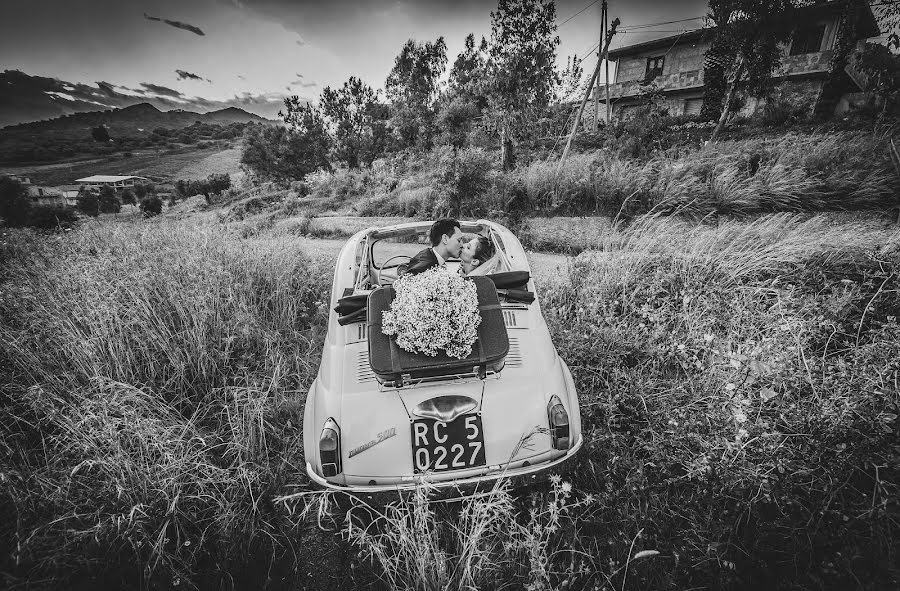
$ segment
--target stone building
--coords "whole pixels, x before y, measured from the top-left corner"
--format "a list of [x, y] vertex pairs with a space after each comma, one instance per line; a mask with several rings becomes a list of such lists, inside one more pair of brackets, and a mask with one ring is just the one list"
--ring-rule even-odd
[[[878, 25], [868, 4], [846, 0], [837, 0], [806, 7], [797, 11], [795, 32], [785, 48], [781, 66], [773, 75], [778, 82], [776, 93], [784, 100], [811, 113], [831, 114], [846, 111], [857, 95], [863, 90], [861, 77], [849, 67], [832, 79], [830, 69], [836, 41], [841, 33], [849, 35], [853, 43], [861, 46], [867, 38], [879, 35]], [[613, 117], [620, 117], [646, 103], [648, 92], [655, 92], [672, 115], [699, 114], [703, 103], [704, 87], [704, 62], [715, 33], [715, 28], [705, 28], [609, 51], [609, 59], [616, 62], [615, 78], [608, 88]], [[750, 114], [762, 105], [762, 101], [750, 99], [746, 102], [743, 113]], [[601, 118], [605, 116], [605, 87], [598, 85]]]

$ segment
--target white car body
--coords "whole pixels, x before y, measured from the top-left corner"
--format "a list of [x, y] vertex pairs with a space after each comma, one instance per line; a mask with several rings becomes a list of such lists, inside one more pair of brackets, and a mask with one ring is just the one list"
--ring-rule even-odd
[[[361, 231], [350, 238], [339, 254], [334, 275], [328, 329], [318, 375], [309, 389], [305, 407], [303, 431], [307, 473], [314, 483], [327, 489], [365, 495], [392, 493], [413, 488], [421, 478], [443, 490], [467, 491], [506, 476], [521, 485], [547, 475], [572, 458], [582, 445], [581, 423], [577, 393], [567, 365], [557, 354], [541, 311], [532, 277], [526, 287], [537, 296], [529, 305], [501, 300], [510, 347], [503, 370], [480, 379], [475, 375], [411, 381], [399, 387], [380, 384], [369, 365], [366, 320], [341, 326], [334, 308], [341, 296], [370, 292], [375, 284], [388, 285], [396, 276], [396, 268], [377, 269], [372, 247], [391, 234], [426, 236], [432, 222], [417, 222]], [[480, 416], [484, 451], [484, 465], [415, 473], [413, 450], [413, 423], [422, 404], [448, 395], [474, 400], [466, 412]], [[520, 241], [505, 227], [488, 221], [462, 222], [462, 231], [487, 236], [497, 247], [501, 271], [531, 271]], [[553, 437], [549, 415], [550, 403], [563, 405], [568, 417], [568, 441], [556, 445]], [[324, 452], [319, 448], [326, 424], [338, 433], [338, 450]], [[339, 455], [339, 473], [326, 476], [322, 461], [323, 453]], [[387, 251], [404, 250], [409, 257], [428, 245], [412, 243], [393, 243]], [[435, 438], [440, 438], [439, 420], [434, 420]]]

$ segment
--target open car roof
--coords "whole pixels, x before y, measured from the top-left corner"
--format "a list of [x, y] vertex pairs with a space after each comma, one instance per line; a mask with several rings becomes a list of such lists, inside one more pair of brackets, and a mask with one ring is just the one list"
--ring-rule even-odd
[[[427, 234], [434, 221], [422, 221], [420, 222], [411, 222], [378, 228], [371, 228], [365, 232], [365, 236], [378, 240], [389, 238], [411, 236], [419, 234]], [[475, 222], [465, 221], [460, 221], [460, 230], [465, 233], [482, 234], [489, 228], [486, 225]]]

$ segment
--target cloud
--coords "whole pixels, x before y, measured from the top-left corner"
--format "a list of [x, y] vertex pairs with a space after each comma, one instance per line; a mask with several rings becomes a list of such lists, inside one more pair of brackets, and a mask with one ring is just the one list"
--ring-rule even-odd
[[300, 79], [304, 78], [304, 75], [299, 73], [297, 73], [296, 76], [299, 80]]
[[185, 97], [182, 93], [176, 90], [166, 87], [150, 83], [142, 82], [140, 85], [146, 90], [159, 95], [168, 97], [179, 98], [179, 99]]
[[240, 74], [236, 76], [241, 80], [244, 80], [245, 82], [246, 78], [246, 77], [242, 75], [241, 76]]
[[314, 81], [306, 83], [300, 83], [299, 85], [304, 88], [308, 88], [313, 87], [319, 85]]
[[306, 41], [301, 38], [300, 38], [296, 40], [296, 44], [299, 46], [303, 46], [306, 45]]
[[144, 12], [144, 18], [148, 20], [162, 22], [176, 28], [188, 31], [196, 34], [203, 37], [205, 34], [200, 28], [190, 24], [178, 21], [175, 21], [151, 16]]
[[107, 96], [111, 98], [115, 98], [121, 96], [115, 89], [115, 85], [102, 81], [97, 81], [96, 84], [99, 89]]
[[[70, 82], [53, 78], [33, 76], [17, 70], [0, 71], [0, 87], [3, 91], [0, 107], [0, 127], [7, 125], [52, 118], [71, 113], [126, 107], [140, 103], [149, 103], [163, 110], [175, 108], [198, 112], [214, 111], [230, 107], [238, 107], [266, 118], [277, 119], [277, 112], [283, 108], [283, 99], [296, 92], [270, 92], [258, 94], [247, 92], [225, 100], [213, 100], [195, 96], [189, 96], [167, 87], [145, 82], [134, 88], [102, 81], [95, 85]], [[302, 100], [314, 100], [302, 96]]]
[[204, 81], [211, 83], [210, 79], [202, 77], [196, 74], [180, 69], [175, 70], [179, 80], [189, 79], [193, 80]]

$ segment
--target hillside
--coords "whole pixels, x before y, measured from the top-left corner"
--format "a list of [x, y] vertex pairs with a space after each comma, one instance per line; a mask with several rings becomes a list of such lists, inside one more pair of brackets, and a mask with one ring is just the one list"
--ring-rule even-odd
[[147, 102], [117, 109], [92, 111], [68, 114], [53, 119], [10, 126], [3, 128], [3, 136], [34, 137], [79, 138], [89, 136], [92, 128], [104, 125], [109, 131], [111, 137], [128, 137], [147, 133], [156, 128], [180, 129], [198, 122], [206, 124], [227, 125], [234, 123], [249, 123], [272, 124], [273, 122], [235, 107], [231, 107], [207, 113], [199, 113], [177, 109], [163, 112]]

